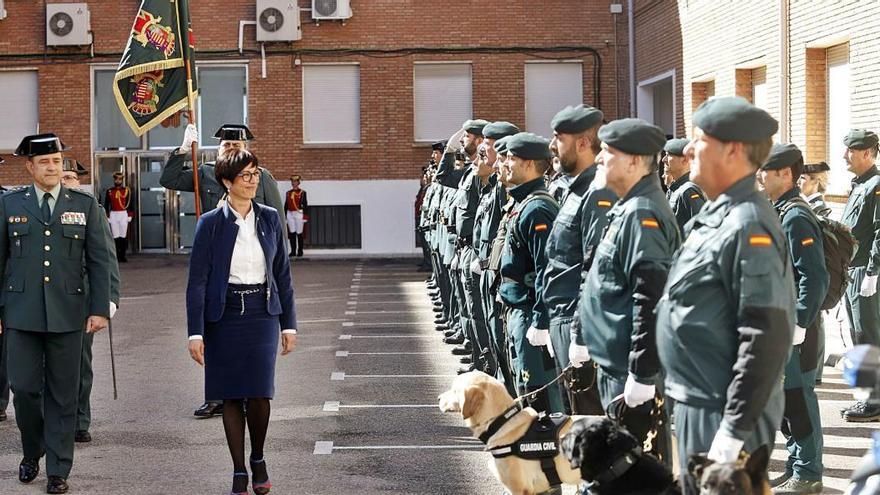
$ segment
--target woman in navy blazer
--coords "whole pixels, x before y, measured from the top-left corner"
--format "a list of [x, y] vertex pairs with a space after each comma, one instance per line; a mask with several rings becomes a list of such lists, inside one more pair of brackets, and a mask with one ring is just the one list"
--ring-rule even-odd
[[271, 487], [263, 454], [270, 413], [270, 401], [274, 394], [274, 370], [280, 335], [283, 355], [289, 354], [296, 345], [296, 319], [290, 266], [283, 238], [285, 230], [275, 209], [253, 201], [259, 181], [260, 171], [257, 158], [246, 150], [240, 150], [222, 156], [215, 165], [216, 180], [228, 190], [227, 204], [202, 215], [197, 225], [191, 254], [186, 298], [189, 350], [192, 358], [205, 367], [205, 387], [207, 400], [223, 400], [223, 423], [234, 469], [232, 495], [247, 495], [248, 472], [244, 460], [244, 426], [250, 431], [251, 449], [250, 461], [252, 488], [257, 495], [268, 494]]

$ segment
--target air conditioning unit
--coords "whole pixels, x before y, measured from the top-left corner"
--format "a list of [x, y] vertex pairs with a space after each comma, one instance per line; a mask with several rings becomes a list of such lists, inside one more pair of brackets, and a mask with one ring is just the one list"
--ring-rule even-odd
[[352, 17], [352, 13], [350, 4], [350, 0], [312, 0], [312, 17], [316, 20], [344, 20]]
[[302, 35], [298, 2], [294, 0], [257, 0], [257, 41], [264, 42], [281, 41], [294, 41], [302, 39]]
[[58, 4], [48, 3], [46, 7], [46, 46], [65, 46], [90, 45], [92, 41], [89, 10], [87, 3], [72, 3]]

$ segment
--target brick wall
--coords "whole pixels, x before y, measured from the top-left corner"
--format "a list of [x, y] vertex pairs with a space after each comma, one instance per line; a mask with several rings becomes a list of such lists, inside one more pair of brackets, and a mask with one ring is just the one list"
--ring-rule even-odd
[[[249, 124], [258, 138], [252, 148], [280, 179], [296, 171], [307, 179], [416, 179], [429, 151], [426, 146], [413, 144], [412, 64], [417, 61], [468, 61], [473, 63], [473, 108], [475, 116], [492, 120], [505, 119], [524, 126], [524, 62], [550, 56], [584, 61], [584, 98], [592, 104], [600, 97], [607, 119], [617, 118], [619, 72], [613, 61], [616, 48], [625, 68], [626, 52], [615, 43], [610, 1], [582, 2], [571, 0], [547, 0], [542, 2], [502, 1], [488, 7], [465, 0], [351, 0], [354, 16], [346, 22], [312, 23], [308, 13], [302, 13], [303, 39], [295, 43], [267, 45], [267, 50], [300, 50], [481, 47], [590, 46], [602, 57], [601, 95], [593, 82], [594, 57], [586, 52], [486, 54], [424, 54], [393, 57], [307, 53], [271, 55], [267, 62], [268, 77], [262, 80], [260, 55], [246, 51], [244, 55], [208, 53], [237, 50], [239, 21], [255, 19], [255, 0], [197, 0], [190, 3], [200, 60], [247, 60], [249, 67]], [[40, 129], [57, 133], [75, 150], [71, 154], [90, 167], [91, 161], [91, 111], [90, 64], [118, 62], [139, 3], [114, 0], [89, 0], [96, 57], [90, 58], [87, 48], [45, 48], [44, 2], [14, 1], [6, 3], [8, 18], [0, 22], [0, 70], [27, 67], [39, 70]], [[302, 146], [301, 68], [293, 63], [298, 55], [303, 63], [352, 61], [360, 63], [361, 146], [317, 149]], [[19, 161], [4, 154], [8, 162], [0, 171], [0, 183], [13, 184], [27, 181]], [[245, 50], [259, 50], [253, 25], [245, 27]], [[61, 58], [57, 54], [78, 54], [77, 59]], [[617, 37], [626, 40], [625, 22]], [[311, 1], [299, 0], [301, 7], [311, 6]]]

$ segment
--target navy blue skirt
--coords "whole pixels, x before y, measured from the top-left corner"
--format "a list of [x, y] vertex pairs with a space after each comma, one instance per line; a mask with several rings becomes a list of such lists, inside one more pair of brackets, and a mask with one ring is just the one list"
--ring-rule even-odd
[[230, 285], [227, 291], [224, 313], [219, 321], [206, 324], [204, 337], [205, 351], [205, 387], [207, 400], [259, 398], [272, 398], [274, 394], [274, 378], [276, 358], [279, 351], [280, 325], [278, 317], [269, 315], [267, 311], [266, 285]]

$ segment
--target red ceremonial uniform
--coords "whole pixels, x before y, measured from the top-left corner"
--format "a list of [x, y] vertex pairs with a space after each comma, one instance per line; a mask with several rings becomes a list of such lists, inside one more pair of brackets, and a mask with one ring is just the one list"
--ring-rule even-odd
[[304, 211], [304, 190], [289, 190], [286, 197], [285, 211]]
[[133, 216], [134, 212], [131, 206], [131, 192], [129, 188], [125, 186], [115, 186], [108, 189], [106, 193], [106, 199], [105, 204], [107, 205], [110, 212], [115, 211], [127, 211], [129, 216]]

